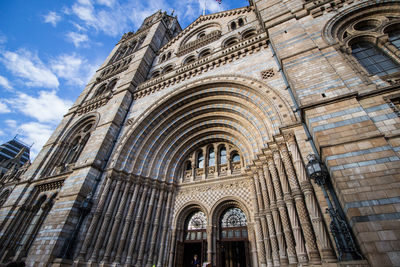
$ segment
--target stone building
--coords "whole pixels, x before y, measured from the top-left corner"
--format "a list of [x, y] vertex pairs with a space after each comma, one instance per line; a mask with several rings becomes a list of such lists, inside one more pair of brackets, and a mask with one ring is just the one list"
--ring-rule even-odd
[[[400, 84], [400, 1], [308, 0], [253, 0], [245, 7], [200, 17], [183, 30], [176, 18], [160, 11], [147, 18], [138, 30], [124, 35], [78, 98], [32, 164], [10, 189], [10, 194], [0, 210], [0, 261], [23, 260], [30, 266], [188, 266], [196, 253], [202, 263], [208, 261], [214, 266], [400, 266], [400, 120], [399, 116]], [[306, 176], [308, 154], [314, 154], [327, 168], [329, 176]]]

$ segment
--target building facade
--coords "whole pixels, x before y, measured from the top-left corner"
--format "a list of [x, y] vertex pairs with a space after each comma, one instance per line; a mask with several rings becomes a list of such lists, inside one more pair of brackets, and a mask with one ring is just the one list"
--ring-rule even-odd
[[[400, 1], [308, 0], [254, 0], [246, 7], [203, 16], [182, 30], [176, 18], [160, 11], [147, 18], [138, 30], [124, 35], [77, 99], [35, 160], [18, 179], [9, 179], [4, 186], [10, 193], [4, 200], [0, 216], [0, 262], [24, 260], [28, 266], [190, 266], [195, 254], [201, 263], [210, 262], [212, 266], [272, 266], [400, 266], [400, 112]], [[329, 175], [323, 181], [306, 176], [308, 154], [314, 154], [326, 167]]]

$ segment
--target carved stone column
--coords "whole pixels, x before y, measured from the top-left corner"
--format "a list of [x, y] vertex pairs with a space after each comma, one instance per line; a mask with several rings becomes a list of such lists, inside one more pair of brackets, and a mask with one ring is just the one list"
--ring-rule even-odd
[[175, 250], [176, 245], [177, 241], [176, 238], [177, 232], [181, 229], [174, 229], [173, 227], [172, 232], [172, 236], [170, 241], [171, 243], [171, 247], [169, 255], [168, 267], [172, 267], [174, 262]]
[[130, 182], [128, 181], [123, 185], [125, 186], [122, 197], [119, 207], [115, 216], [115, 219], [107, 245], [104, 256], [102, 261], [104, 262], [108, 262], [109, 261], [112, 250], [114, 247], [114, 243], [117, 236], [118, 231], [120, 227], [120, 223], [122, 219], [123, 213], [125, 208], [125, 204], [127, 199], [130, 187]]
[[157, 259], [157, 266], [164, 266], [166, 260], [165, 260], [163, 256], [165, 247], [165, 242], [168, 232], [169, 228], [170, 230], [169, 221], [170, 213], [171, 213], [173, 194], [174, 196], [173, 187], [169, 185], [168, 190], [168, 198], [167, 203], [165, 209], [165, 213], [163, 225], [162, 230], [162, 234], [160, 244], [159, 253]]
[[146, 267], [152, 267], [155, 263], [153, 257], [154, 257], [154, 253], [156, 242], [158, 231], [158, 230], [160, 223], [160, 216], [163, 209], [163, 204], [165, 200], [166, 193], [166, 189], [164, 185], [160, 190], [160, 194], [157, 205], [156, 209], [157, 209], [153, 225], [152, 235], [150, 241], [150, 249], [148, 254], [148, 258], [147, 262]]
[[301, 190], [305, 196], [305, 201], [308, 212], [311, 218], [311, 220], [318, 242], [321, 247], [321, 252], [323, 260], [332, 262], [337, 260], [330, 244], [329, 237], [327, 231], [323, 222], [322, 216], [310, 182], [307, 177], [304, 165], [295, 140], [294, 135], [287, 135], [286, 137], [288, 142], [289, 148], [292, 154], [294, 165], [300, 185]]
[[[289, 264], [293, 264], [297, 263], [297, 259], [296, 254], [294, 241], [287, 212], [283, 198], [280, 180], [274, 163], [274, 159], [272, 157], [268, 157], [268, 163], [269, 169], [272, 177], [272, 181], [276, 198], [276, 202], [281, 220], [282, 225], [284, 233], [284, 237], [286, 241], [288, 254]], [[282, 244], [285, 242], [281, 239], [280, 244]], [[277, 235], [278, 237], [278, 230]], [[282, 249], [281, 252], [282, 254]]]
[[290, 156], [285, 143], [282, 143], [279, 145], [282, 157], [292, 192], [294, 196], [297, 211], [301, 224], [306, 242], [307, 250], [309, 254], [311, 262], [320, 262], [320, 258], [318, 250], [314, 233], [308, 216], [303, 197], [292, 163], [290, 159]]
[[271, 251], [270, 236], [268, 226], [267, 228], [266, 218], [265, 214], [268, 212], [270, 213], [270, 203], [269, 201], [267, 189], [264, 175], [262, 165], [257, 167], [258, 174], [261, 187], [262, 196], [264, 201], [264, 213], [261, 217], [260, 215], [262, 230], [263, 230], [264, 238], [264, 242], [265, 250], [266, 254], [267, 266], [272, 266], [273, 264], [272, 256]]
[[129, 230], [133, 217], [136, 201], [141, 185], [137, 181], [137, 183], [132, 185], [130, 189], [130, 193], [131, 195], [133, 190], [133, 194], [130, 201], [127, 215], [126, 216], [124, 221], [124, 225], [121, 236], [118, 243], [118, 247], [115, 259], [116, 262], [121, 262], [122, 253], [123, 253], [127, 237]]
[[112, 182], [111, 177], [111, 173], [109, 173], [106, 178], [105, 185], [100, 198], [99, 203], [94, 213], [90, 226], [88, 230], [84, 241], [79, 255], [79, 260], [84, 260], [88, 248], [92, 241], [92, 238], [95, 231], [100, 218], [103, 211], [105, 202], [108, 196], [110, 188]]
[[119, 176], [112, 194], [111, 200], [107, 208], [107, 210], [104, 216], [104, 219], [101, 225], [100, 229], [104, 228], [103, 229], [103, 231], [99, 231], [99, 235], [98, 235], [96, 240], [94, 249], [91, 256], [90, 261], [96, 262], [99, 254], [100, 249], [103, 245], [103, 242], [106, 236], [106, 230], [110, 222], [112, 213], [113, 213], [115, 204], [117, 200], [120, 186], [121, 186], [122, 180]]
[[286, 205], [288, 212], [291, 228], [292, 228], [296, 246], [297, 258], [300, 263], [304, 263], [308, 262], [308, 258], [305, 246], [305, 242], [297, 215], [293, 200], [289, 186], [280, 155], [279, 150], [274, 150], [273, 154], [274, 156], [274, 160], [281, 182], [284, 195], [284, 201]]
[[154, 186], [152, 189], [150, 200], [149, 204], [147, 208], [147, 213], [144, 222], [144, 226], [142, 231], [142, 235], [139, 250], [138, 257], [136, 265], [138, 266], [142, 266], [142, 262], [144, 257], [144, 253], [147, 241], [147, 237], [149, 230], [149, 229], [151, 222], [151, 218], [153, 213], [153, 209], [155, 196], [158, 191], [158, 189]]
[[208, 225], [207, 226], [206, 232], [207, 234], [207, 260], [208, 262], [212, 262], [213, 250], [213, 246], [212, 241], [213, 241], [212, 237], [213, 233], [213, 228], [212, 224]]
[[[269, 235], [270, 237], [272, 254], [272, 258], [274, 266], [278, 266], [280, 265], [279, 256], [277, 236], [276, 236], [274, 223], [273, 218], [272, 211], [273, 209], [275, 213], [279, 213], [278, 212], [275, 199], [275, 195], [274, 193], [270, 175], [268, 169], [268, 165], [263, 164], [263, 169], [264, 175], [263, 177], [265, 181], [266, 185], [266, 192], [268, 193], [269, 197], [269, 206], [267, 210], [266, 208], [266, 216]], [[284, 261], [288, 262], [287, 261], [286, 252], [284, 254], [285, 256]], [[279, 222], [275, 222], [275, 224], [280, 223], [280, 220]], [[279, 219], [279, 216], [275, 216], [278, 217]], [[277, 226], [280, 227], [280, 225]]]
[[251, 245], [252, 265], [253, 264], [254, 267], [258, 267], [258, 263], [257, 250], [256, 240], [254, 232], [254, 224], [248, 224], [247, 227], [248, 231], [249, 241]]
[[252, 195], [253, 195], [252, 199], [255, 212], [255, 221], [254, 225], [255, 237], [255, 241], [257, 249], [258, 261], [260, 262], [260, 266], [265, 267], [266, 267], [266, 262], [265, 258], [266, 258], [265, 250], [263, 242], [263, 234], [261, 230], [261, 222], [259, 218], [259, 206], [260, 204], [262, 208], [262, 200], [260, 200], [261, 194], [258, 184], [258, 175], [256, 170], [253, 174], [254, 179], [253, 180]]
[[146, 181], [142, 195], [140, 199], [139, 205], [136, 217], [134, 223], [134, 229], [133, 229], [130, 241], [126, 260], [125, 261], [125, 265], [129, 266], [130, 265], [132, 264], [132, 259], [135, 246], [138, 239], [138, 233], [142, 220], [142, 216], [143, 210], [147, 196], [147, 193], [149, 188], [148, 181]]

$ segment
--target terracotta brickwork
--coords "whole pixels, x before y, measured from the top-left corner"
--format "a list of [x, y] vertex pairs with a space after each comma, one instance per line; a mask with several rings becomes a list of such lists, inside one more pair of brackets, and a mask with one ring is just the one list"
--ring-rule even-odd
[[[176, 18], [159, 11], [145, 19], [140, 28], [123, 36], [65, 116], [31, 166], [2, 186], [11, 193], [1, 200], [0, 221], [0, 263], [23, 260], [29, 266], [157, 266], [180, 267], [189, 264], [188, 255], [197, 253], [202, 262], [208, 261], [214, 266], [251, 266], [255, 267], [300, 266], [400, 266], [400, 126], [399, 55], [400, 5], [398, 1], [358, 1], [252, 0], [249, 6], [200, 17], [183, 30]], [[316, 154], [329, 173], [325, 184], [307, 176], [306, 167], [308, 154]], [[227, 213], [232, 215], [230, 223], [222, 220]]]

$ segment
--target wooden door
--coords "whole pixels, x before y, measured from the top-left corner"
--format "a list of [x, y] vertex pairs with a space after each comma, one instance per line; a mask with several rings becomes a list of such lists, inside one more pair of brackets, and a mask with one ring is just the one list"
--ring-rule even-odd
[[183, 266], [184, 256], [184, 247], [185, 247], [183, 242], [178, 241], [177, 244], [175, 255], [175, 267], [181, 267]]

